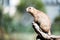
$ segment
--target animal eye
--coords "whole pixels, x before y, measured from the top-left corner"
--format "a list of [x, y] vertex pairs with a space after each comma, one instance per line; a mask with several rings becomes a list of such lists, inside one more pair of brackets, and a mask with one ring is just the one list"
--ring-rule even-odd
[[29, 9], [31, 9], [30, 7]]

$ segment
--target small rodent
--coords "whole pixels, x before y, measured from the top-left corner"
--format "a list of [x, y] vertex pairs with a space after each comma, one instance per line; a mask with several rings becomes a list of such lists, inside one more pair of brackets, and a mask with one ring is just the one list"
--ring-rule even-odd
[[49, 34], [50, 35], [51, 34], [50, 31], [51, 27], [51, 23], [49, 17], [43, 12], [38, 10], [33, 7], [28, 7], [27, 6], [26, 11], [34, 17], [34, 22], [38, 23], [40, 28], [45, 32]]

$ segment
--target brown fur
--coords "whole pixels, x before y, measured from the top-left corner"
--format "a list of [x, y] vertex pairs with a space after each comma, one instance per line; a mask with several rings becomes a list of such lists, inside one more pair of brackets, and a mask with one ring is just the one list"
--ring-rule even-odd
[[[50, 40], [60, 40], [60, 36], [51, 35], [51, 31], [50, 30], [51, 29], [51, 23], [49, 17], [44, 13], [43, 12], [36, 9], [34, 7], [28, 7], [26, 10], [28, 12], [34, 17], [34, 21], [33, 24], [34, 25], [33, 28], [36, 30], [39, 36], [37, 36], [37, 39], [39, 39], [40, 38], [41, 39], [41, 37], [43, 37], [42, 40], [45, 40], [46, 37], [46, 40], [49, 40], [49, 38], [52, 38], [52, 39], [50, 39]], [[36, 25], [36, 23], [39, 25]], [[37, 27], [39, 26], [40, 28]], [[34, 22], [36, 22], [34, 23]], [[40, 29], [42, 29], [40, 30]], [[40, 34], [40, 35], [39, 34]], [[41, 35], [42, 35], [42, 36]], [[45, 36], [44, 36], [45, 35]], [[41, 36], [41, 37], [40, 36]]]
[[50, 35], [51, 34], [50, 31], [51, 25], [49, 17], [44, 13], [43, 12], [36, 9], [32, 7], [29, 7], [25, 10], [28, 12], [34, 17], [34, 21], [38, 23], [39, 23], [39, 25], [42, 30]]

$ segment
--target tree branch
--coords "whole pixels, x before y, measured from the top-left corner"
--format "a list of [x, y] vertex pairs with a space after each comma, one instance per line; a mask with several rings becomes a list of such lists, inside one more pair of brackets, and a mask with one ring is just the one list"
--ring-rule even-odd
[[40, 33], [45, 39], [49, 39], [60, 38], [60, 36], [50, 35], [47, 34], [41, 31], [40, 27], [34, 22], [31, 24], [35, 25], [33, 27], [35, 28], [39, 35]]

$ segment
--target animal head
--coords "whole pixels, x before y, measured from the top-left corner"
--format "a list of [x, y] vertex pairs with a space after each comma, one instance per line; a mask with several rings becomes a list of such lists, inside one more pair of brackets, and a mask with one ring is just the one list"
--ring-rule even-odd
[[27, 12], [32, 13], [33, 13], [35, 8], [33, 7], [27, 7], [26, 10]]
[[34, 15], [36, 11], [37, 10], [33, 7], [28, 7], [27, 6], [26, 11], [32, 15]]

